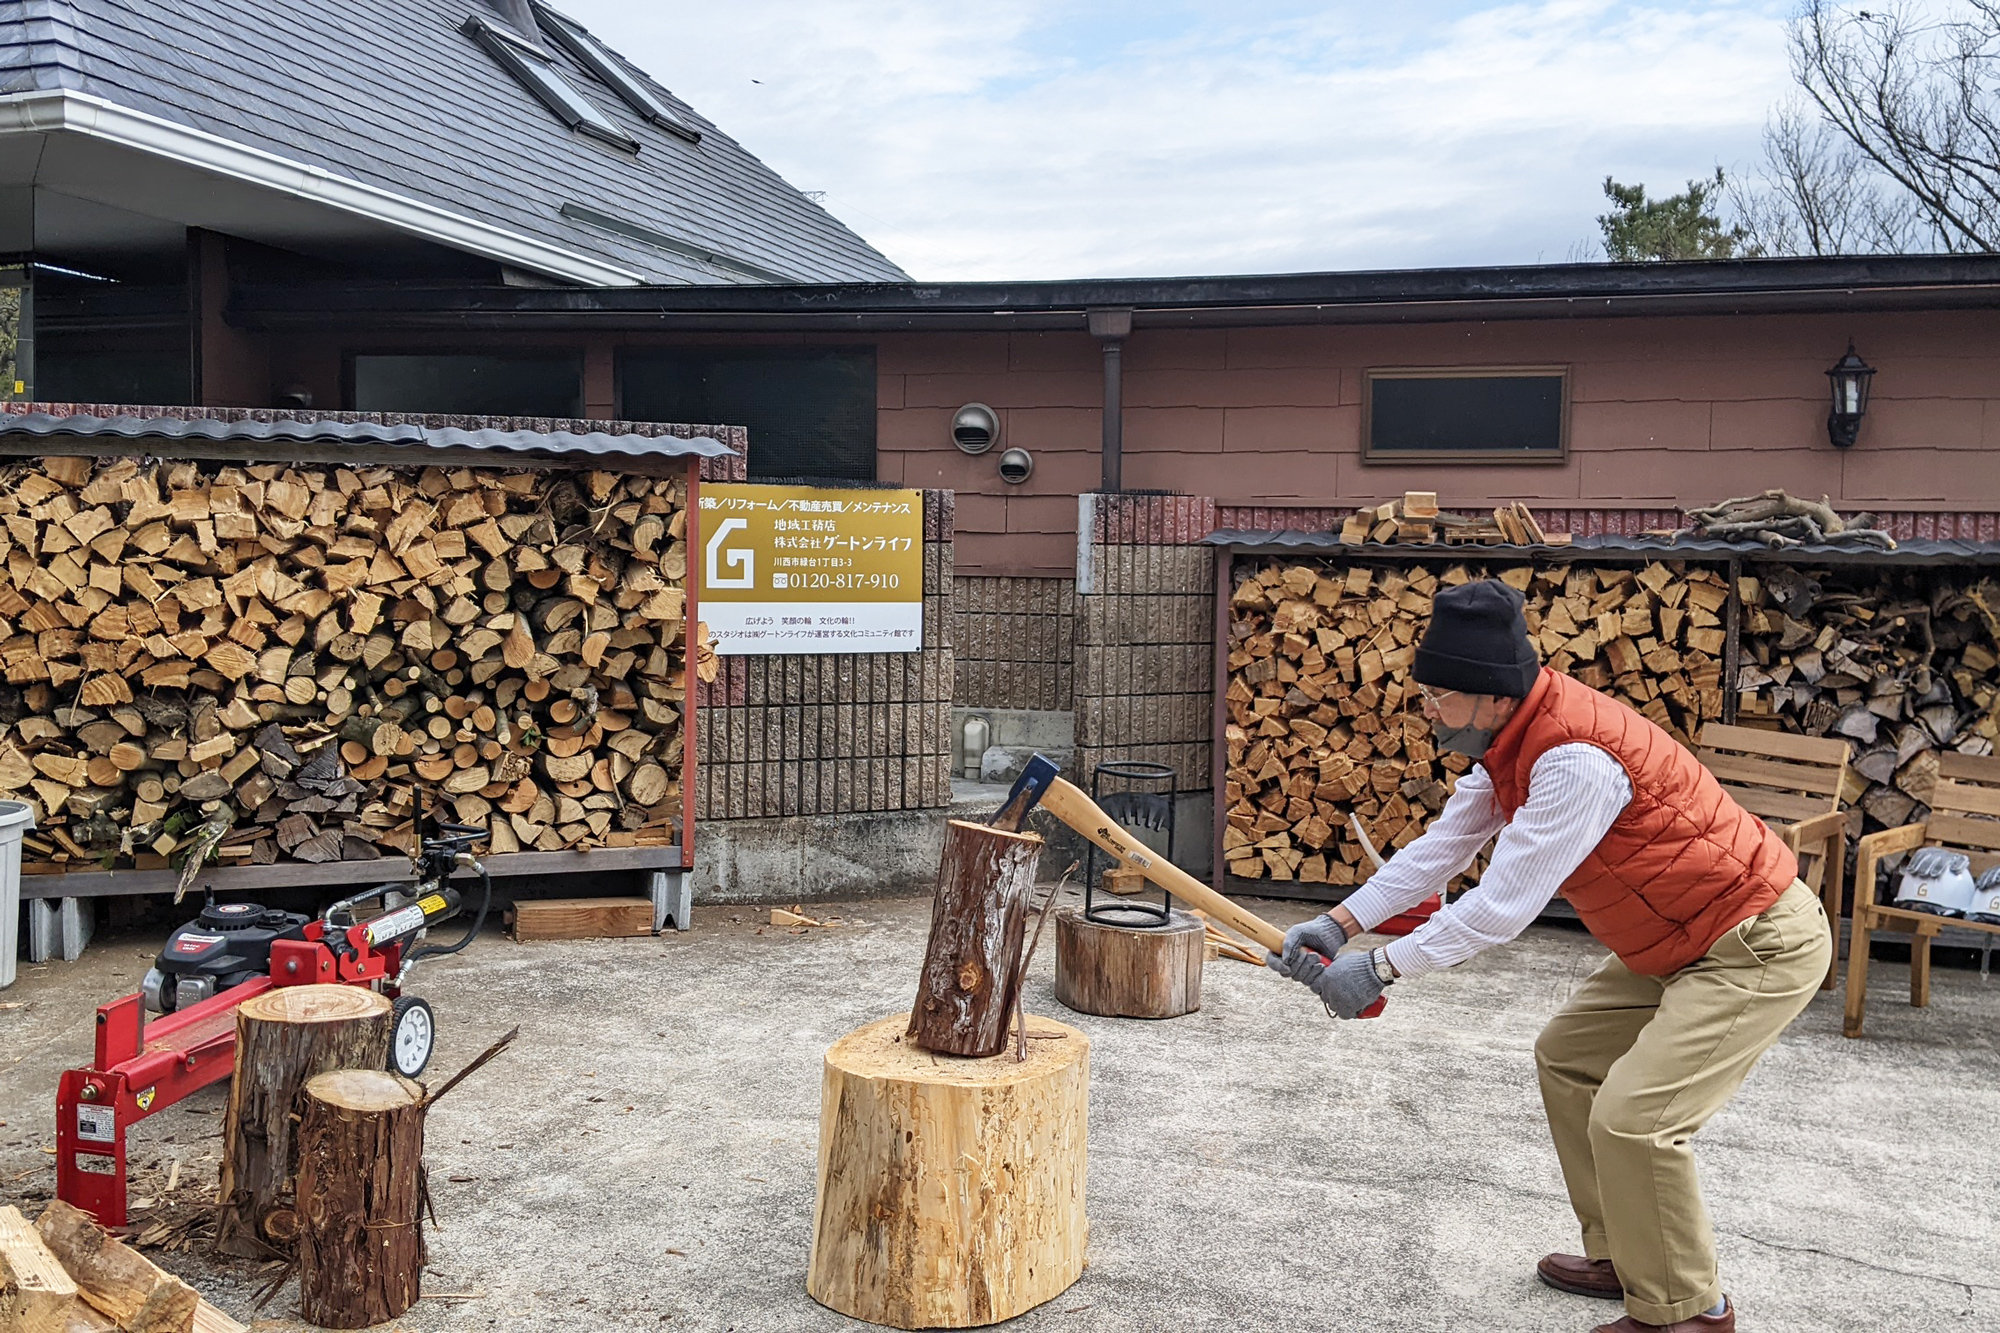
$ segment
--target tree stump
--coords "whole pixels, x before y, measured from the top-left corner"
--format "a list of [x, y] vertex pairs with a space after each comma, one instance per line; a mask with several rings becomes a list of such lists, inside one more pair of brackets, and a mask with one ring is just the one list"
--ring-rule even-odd
[[290, 1205], [294, 1172], [293, 1121], [303, 1087], [313, 1076], [339, 1068], [385, 1068], [391, 1039], [392, 1001], [367, 989], [340, 984], [275, 988], [247, 1001], [237, 1009], [237, 1049], [226, 1118], [217, 1244], [226, 1254], [260, 1258], [286, 1246], [295, 1228]]
[[308, 1082], [302, 1102], [298, 1152], [298, 1247], [301, 1313], [309, 1323], [328, 1328], [361, 1328], [399, 1317], [418, 1300], [426, 1253], [420, 1218], [426, 1192], [421, 1164], [426, 1110], [422, 1087], [385, 1069], [353, 1069], [321, 1074]]
[[1020, 965], [1025, 921], [1042, 840], [1032, 833], [1015, 833], [953, 819], [947, 825], [919, 991], [909, 1019], [908, 1036], [920, 1046], [936, 1052], [977, 1057], [996, 1055], [1006, 1044]]
[[1174, 1017], [1198, 1011], [1201, 1001], [1201, 982], [1205, 951], [1205, 930], [1201, 922], [1186, 912], [1173, 911], [1167, 924], [1152, 929], [1110, 925], [1088, 920], [1073, 906], [1055, 911], [1056, 972], [1055, 995], [1069, 1009], [1092, 1015], [1157, 1019]]
[[1088, 1039], [1076, 1029], [1041, 1017], [1028, 1020], [1027, 1058], [938, 1059], [903, 1036], [904, 1015], [861, 1027], [835, 1043], [825, 1056], [814, 1233], [806, 1290], [818, 1303], [854, 1318], [900, 1328], [972, 1327], [1009, 1319], [1059, 1295], [1079, 1277], [1084, 1267]]

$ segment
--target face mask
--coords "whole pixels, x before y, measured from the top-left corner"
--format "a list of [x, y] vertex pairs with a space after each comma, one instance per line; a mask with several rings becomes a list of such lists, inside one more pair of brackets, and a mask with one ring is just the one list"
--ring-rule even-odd
[[1493, 741], [1498, 728], [1473, 725], [1453, 727], [1434, 721], [1432, 727], [1435, 740], [1439, 748], [1468, 756], [1476, 760], [1482, 757]]

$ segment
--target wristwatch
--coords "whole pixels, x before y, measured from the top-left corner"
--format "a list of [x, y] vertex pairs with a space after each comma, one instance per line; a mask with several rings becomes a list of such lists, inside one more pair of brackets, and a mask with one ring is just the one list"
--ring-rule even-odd
[[1392, 984], [1398, 978], [1386, 956], [1386, 950], [1381, 947], [1371, 951], [1369, 957], [1377, 979], [1385, 986]]

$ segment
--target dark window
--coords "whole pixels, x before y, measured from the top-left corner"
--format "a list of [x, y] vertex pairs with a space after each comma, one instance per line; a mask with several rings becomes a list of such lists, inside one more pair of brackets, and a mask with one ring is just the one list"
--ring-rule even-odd
[[1373, 461], [1407, 459], [1496, 461], [1506, 459], [1559, 460], [1564, 456], [1566, 373], [1561, 369], [1511, 369], [1499, 370], [1380, 370], [1367, 373], [1365, 457]]
[[599, 44], [590, 34], [572, 21], [537, 5], [535, 15], [544, 33], [567, 51], [579, 63], [593, 72], [638, 114], [689, 142], [700, 142], [701, 132], [672, 109], [623, 64], [618, 57]]
[[189, 356], [185, 351], [167, 352], [132, 351], [128, 352], [67, 351], [70, 339], [51, 339], [38, 357], [35, 396], [43, 401], [106, 404], [186, 404], [189, 398]]
[[356, 411], [571, 418], [583, 416], [580, 359], [573, 355], [518, 356], [465, 354], [433, 355], [359, 354], [351, 357], [352, 406]]
[[763, 479], [802, 477], [874, 481], [876, 477], [876, 362], [872, 350], [630, 349], [619, 358], [621, 416], [630, 420], [745, 426], [749, 433], [748, 474]]
[[635, 152], [641, 147], [563, 77], [544, 50], [533, 44], [474, 15], [466, 20], [462, 30], [488, 51], [510, 74], [573, 130], [580, 130], [615, 146]]

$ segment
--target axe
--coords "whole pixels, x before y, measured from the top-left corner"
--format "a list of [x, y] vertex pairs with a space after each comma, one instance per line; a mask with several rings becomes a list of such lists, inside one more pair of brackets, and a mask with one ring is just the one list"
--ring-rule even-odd
[[[1284, 933], [1171, 863], [1160, 858], [1105, 813], [1085, 792], [1061, 777], [1056, 763], [1038, 754], [1031, 759], [990, 826], [1015, 833], [1037, 805], [1111, 856], [1117, 862], [1138, 871], [1149, 882], [1249, 937], [1273, 953], [1282, 953]], [[1386, 1000], [1379, 999], [1360, 1015], [1370, 1019], [1382, 1012]]]

